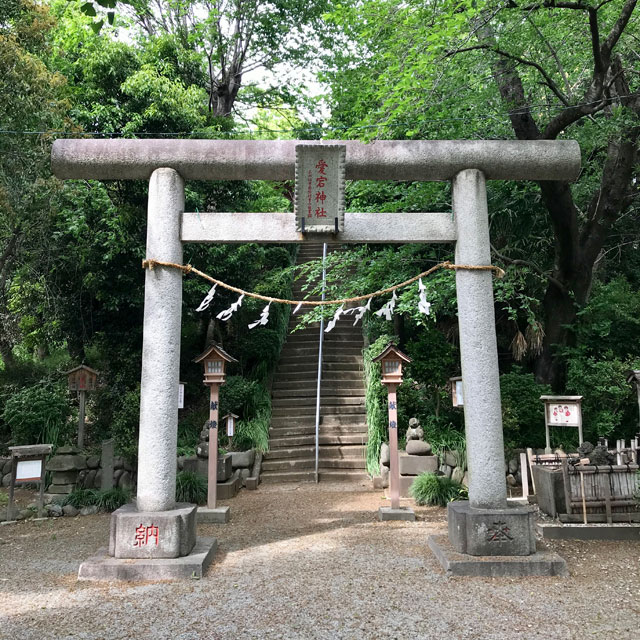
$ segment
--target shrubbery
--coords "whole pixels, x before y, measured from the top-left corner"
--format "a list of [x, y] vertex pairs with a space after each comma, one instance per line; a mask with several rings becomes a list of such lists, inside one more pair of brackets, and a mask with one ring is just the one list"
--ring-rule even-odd
[[69, 421], [70, 405], [67, 393], [61, 386], [45, 381], [32, 386], [21, 389], [11, 394], [6, 401], [2, 418], [10, 429], [11, 442], [15, 445], [27, 445], [41, 443], [52, 444], [56, 447], [69, 441], [74, 433], [75, 424]]
[[183, 502], [195, 504], [202, 504], [206, 502], [207, 498], [207, 480], [201, 475], [195, 472], [187, 471], [180, 471], [176, 476], [176, 498], [177, 502]]
[[433, 473], [423, 473], [416, 477], [409, 490], [411, 497], [415, 500], [418, 505], [446, 506], [449, 502], [457, 500], [466, 499], [467, 495], [467, 489], [461, 484], [452, 480], [445, 476], [439, 476]]

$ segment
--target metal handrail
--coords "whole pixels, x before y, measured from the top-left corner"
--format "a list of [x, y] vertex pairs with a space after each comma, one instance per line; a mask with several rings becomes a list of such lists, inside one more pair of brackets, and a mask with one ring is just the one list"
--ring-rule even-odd
[[[319, 347], [318, 359], [317, 382], [316, 408], [315, 427], [315, 482], [319, 483], [319, 435], [320, 413], [321, 388], [322, 372], [322, 363], [324, 332], [324, 318], [321, 316], [320, 324]], [[322, 268], [322, 287], [321, 300], [325, 301], [326, 277], [326, 260], [327, 244], [323, 243]]]

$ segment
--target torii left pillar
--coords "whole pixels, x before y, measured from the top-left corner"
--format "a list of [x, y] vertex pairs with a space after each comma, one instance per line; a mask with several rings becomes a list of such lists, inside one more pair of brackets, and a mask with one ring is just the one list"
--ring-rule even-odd
[[[196, 505], [175, 502], [177, 429], [178, 419], [177, 398], [179, 379], [182, 290], [182, 271], [157, 266], [146, 270], [141, 388], [137, 501], [112, 513], [109, 554], [98, 554], [81, 565], [79, 575], [80, 579], [160, 579], [202, 576], [213, 558], [217, 542], [212, 538], [196, 538]], [[178, 172], [170, 168], [159, 168], [152, 172], [149, 184], [146, 257], [182, 264], [182, 244], [180, 240], [181, 217], [184, 210], [184, 181]]]

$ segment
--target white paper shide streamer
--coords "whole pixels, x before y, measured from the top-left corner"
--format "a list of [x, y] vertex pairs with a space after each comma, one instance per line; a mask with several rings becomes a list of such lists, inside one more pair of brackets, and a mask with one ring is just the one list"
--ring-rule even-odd
[[260, 318], [256, 321], [248, 325], [248, 329], [252, 329], [260, 325], [265, 326], [268, 322], [271, 302], [264, 307], [261, 313]]
[[330, 320], [325, 329], [325, 333], [327, 333], [331, 331], [335, 326], [338, 320], [342, 314], [344, 310], [344, 305], [341, 305], [336, 311], [333, 318]]
[[214, 284], [204, 298], [196, 310], [197, 312], [201, 312], [207, 309], [212, 301], [216, 292], [217, 284]]
[[216, 317], [220, 320], [225, 321], [229, 320], [235, 311], [241, 306], [243, 298], [244, 298], [244, 294], [239, 296], [236, 302], [232, 304], [229, 308], [219, 313]]
[[354, 327], [363, 317], [365, 313], [370, 310], [372, 298], [369, 298], [366, 305], [353, 308], [348, 310], [344, 312], [345, 315], [350, 314], [355, 315], [355, 320], [353, 324]]
[[390, 321], [392, 318], [394, 309], [395, 309], [397, 298], [396, 291], [394, 290], [391, 300], [385, 304], [382, 308], [375, 312], [375, 316], [382, 317], [384, 316], [387, 321]]
[[419, 311], [425, 315], [429, 315], [431, 303], [428, 302], [426, 298], [426, 288], [423, 283], [421, 277], [419, 280], [419, 300], [418, 307]]

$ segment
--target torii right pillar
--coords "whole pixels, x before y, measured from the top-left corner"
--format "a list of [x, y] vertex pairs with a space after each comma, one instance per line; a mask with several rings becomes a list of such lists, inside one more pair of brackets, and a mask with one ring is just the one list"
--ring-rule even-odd
[[[490, 270], [458, 269], [456, 278], [469, 483], [469, 500], [448, 503], [448, 528], [451, 551], [432, 536], [430, 546], [449, 575], [511, 576], [536, 575], [567, 575], [566, 562], [556, 554], [536, 553], [534, 514], [528, 506], [508, 506], [504, 468], [504, 453], [492, 274]], [[477, 169], [460, 171], [453, 179], [453, 209], [457, 235], [455, 261], [459, 265], [490, 266], [490, 247], [485, 175]]]

